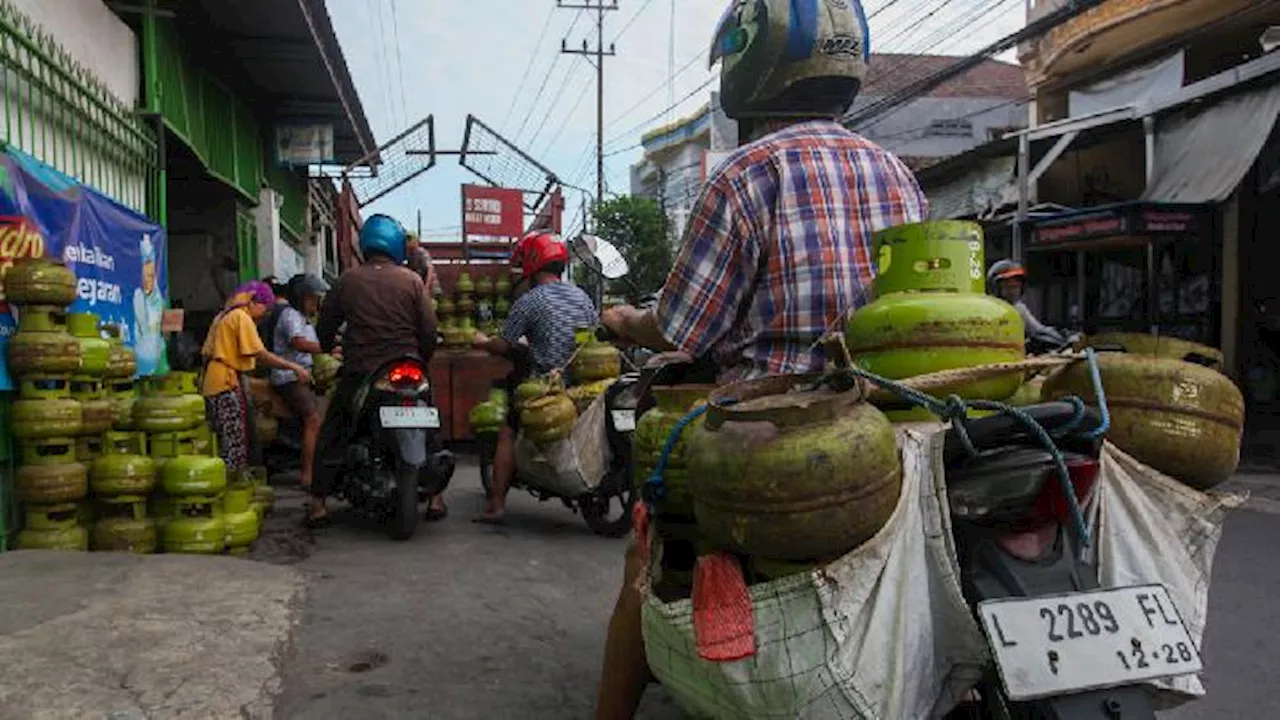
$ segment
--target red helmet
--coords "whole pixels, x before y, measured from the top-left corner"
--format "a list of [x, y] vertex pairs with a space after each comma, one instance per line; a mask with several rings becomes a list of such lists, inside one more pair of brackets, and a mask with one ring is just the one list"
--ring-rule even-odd
[[557, 234], [549, 231], [534, 231], [525, 235], [516, 245], [511, 257], [511, 266], [520, 268], [525, 278], [531, 278], [548, 264], [555, 262], [568, 262], [569, 256], [568, 249]]

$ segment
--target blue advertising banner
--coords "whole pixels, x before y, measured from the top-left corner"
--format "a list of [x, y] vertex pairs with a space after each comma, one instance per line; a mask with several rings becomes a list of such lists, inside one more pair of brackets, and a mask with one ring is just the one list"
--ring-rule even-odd
[[[16, 150], [8, 149], [0, 156], [0, 273], [5, 271], [18, 259], [32, 257], [59, 258], [76, 273], [78, 281], [78, 296], [70, 311], [96, 313], [104, 323], [118, 324], [125, 340], [138, 353], [138, 375], [145, 376], [164, 371], [161, 319], [166, 304], [167, 274], [164, 229], [153, 221]], [[19, 309], [0, 297], [0, 391], [14, 388], [5, 360], [8, 338], [15, 330]]]

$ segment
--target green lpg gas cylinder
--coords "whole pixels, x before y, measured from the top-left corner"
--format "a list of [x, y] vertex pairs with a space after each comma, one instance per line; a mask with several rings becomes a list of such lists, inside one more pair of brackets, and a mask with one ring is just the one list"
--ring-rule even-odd
[[92, 546], [95, 551], [124, 552], [139, 554], [150, 554], [156, 551], [158, 544], [158, 533], [156, 521], [146, 516], [146, 503], [141, 501], [122, 503], [102, 503], [101, 508], [101, 516], [95, 523], [91, 534]]
[[10, 373], [19, 377], [34, 374], [70, 374], [79, 372], [81, 364], [81, 345], [66, 329], [66, 313], [59, 307], [35, 306], [21, 308], [17, 332], [8, 340], [7, 353]]
[[13, 436], [22, 439], [33, 439], [74, 436], [80, 434], [82, 427], [82, 408], [79, 402], [70, 398], [58, 399], [50, 399], [16, 400], [12, 405], [10, 415], [10, 428]]
[[145, 437], [140, 433], [111, 433], [107, 434], [108, 441], [104, 443], [103, 455], [93, 461], [90, 474], [92, 491], [98, 498], [133, 497], [145, 498], [157, 485], [156, 462], [145, 454]]
[[63, 307], [75, 302], [77, 293], [77, 279], [74, 272], [59, 260], [50, 258], [19, 258], [4, 274], [3, 280], [5, 299], [10, 302], [22, 305], [43, 305]]
[[99, 318], [95, 313], [77, 312], [67, 314], [67, 329], [80, 345], [81, 359], [79, 374], [96, 378], [100, 378], [104, 373], [108, 363], [110, 351], [110, 344], [102, 335]]
[[111, 429], [115, 420], [115, 407], [111, 400], [107, 398], [100, 379], [83, 375], [79, 375], [71, 377], [71, 397], [80, 402], [82, 419], [81, 432], [86, 435], [98, 435]]
[[184, 455], [167, 460], [162, 469], [164, 492], [174, 498], [191, 497], [211, 498], [221, 494], [227, 485], [227, 472], [225, 464], [222, 459], [213, 457]]
[[165, 523], [163, 531], [163, 542], [166, 552], [189, 554], [220, 554], [226, 549], [226, 525], [220, 511], [216, 511], [214, 505], [206, 503], [186, 503], [175, 501], [175, 514]]
[[875, 289], [877, 297], [898, 292], [923, 291], [942, 291], [983, 293], [985, 289], [984, 240], [981, 226], [971, 222], [945, 220], [921, 222], [890, 228], [874, 234], [877, 271]]

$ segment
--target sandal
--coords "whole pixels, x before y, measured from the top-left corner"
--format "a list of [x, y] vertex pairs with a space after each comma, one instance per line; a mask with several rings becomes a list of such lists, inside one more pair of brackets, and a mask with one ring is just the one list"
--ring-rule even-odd
[[424, 514], [424, 520], [428, 522], [438, 522], [448, 518], [449, 509], [446, 507], [440, 509], [428, 508]]

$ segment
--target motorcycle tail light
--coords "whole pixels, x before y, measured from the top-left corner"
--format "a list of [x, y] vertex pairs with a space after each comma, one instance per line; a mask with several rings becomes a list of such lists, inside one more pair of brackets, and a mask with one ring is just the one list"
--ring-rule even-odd
[[391, 385], [397, 387], [418, 386], [423, 382], [424, 376], [423, 370], [421, 366], [415, 363], [409, 362], [405, 362], [392, 366], [387, 375], [387, 379]]
[[[1049, 469], [1045, 483], [1035, 503], [1027, 514], [1027, 520], [1035, 524], [1048, 523], [1066, 523], [1072, 520], [1071, 505], [1055, 469]], [[1097, 483], [1100, 471], [1100, 463], [1094, 458], [1072, 458], [1066, 462], [1069, 477], [1078, 504], [1082, 507]]]
[[[1070, 506], [1050, 455], [1041, 449], [1026, 448], [1011, 451], [999, 450], [967, 468], [948, 469], [947, 486], [952, 516], [960, 520], [1021, 530], [1070, 520]], [[1089, 456], [1069, 455], [1066, 461], [1068, 473], [1078, 501], [1082, 504], [1097, 483], [1099, 462]]]

